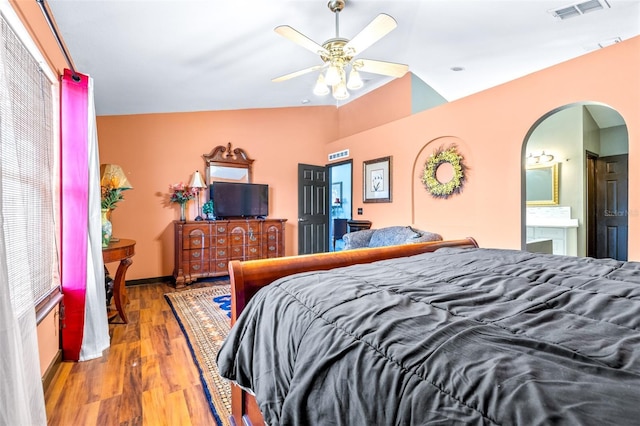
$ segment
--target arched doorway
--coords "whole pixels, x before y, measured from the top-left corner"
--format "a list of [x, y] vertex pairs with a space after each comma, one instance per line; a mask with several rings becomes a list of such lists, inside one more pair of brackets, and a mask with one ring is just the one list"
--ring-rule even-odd
[[[533, 125], [523, 143], [522, 162], [522, 185], [523, 249], [581, 256], [606, 257], [626, 260], [628, 243], [627, 228], [627, 204], [628, 184], [626, 179], [628, 148], [628, 134], [626, 124], [620, 114], [606, 105], [585, 102], [563, 106], [544, 115]], [[557, 187], [539, 187], [543, 181], [552, 186], [554, 171], [557, 175]], [[535, 198], [532, 191], [541, 191]], [[552, 195], [548, 199], [539, 195]]]

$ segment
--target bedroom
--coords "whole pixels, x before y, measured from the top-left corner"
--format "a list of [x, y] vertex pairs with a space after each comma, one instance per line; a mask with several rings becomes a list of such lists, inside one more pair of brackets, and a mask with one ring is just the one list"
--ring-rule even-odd
[[[173, 249], [171, 222], [177, 218], [177, 208], [163, 205], [169, 183], [187, 180], [194, 169], [202, 167], [201, 155], [215, 146], [229, 141], [247, 150], [255, 160], [256, 178], [275, 187], [272, 216], [289, 219], [286, 247], [289, 254], [295, 254], [296, 234], [292, 219], [297, 216], [296, 205], [285, 195], [296, 191], [290, 182], [298, 162], [325, 164], [326, 154], [349, 147], [354, 164], [354, 200], [359, 200], [360, 165], [362, 161], [389, 155], [394, 155], [394, 186], [393, 203], [376, 205], [357, 203], [353, 208], [364, 207], [364, 216], [378, 226], [410, 222], [419, 227], [438, 231], [448, 239], [473, 235], [483, 247], [521, 248], [522, 242], [522, 201], [520, 179], [522, 171], [523, 145], [528, 132], [537, 121], [551, 111], [578, 102], [597, 102], [612, 106], [625, 118], [629, 134], [630, 187], [635, 188], [639, 179], [637, 147], [640, 124], [638, 80], [640, 61], [636, 53], [640, 47], [638, 37], [446, 105], [416, 114], [411, 114], [411, 77], [395, 81], [362, 99], [339, 109], [324, 107], [98, 117], [101, 160], [120, 164], [128, 173], [136, 189], [128, 193], [113, 219], [117, 233], [138, 240], [136, 259], [128, 274], [131, 280], [171, 276]], [[448, 141], [439, 138], [454, 135], [472, 169], [464, 194], [446, 201], [429, 199], [413, 179], [415, 168], [432, 149]], [[65, 66], [36, 6], [28, 5], [23, 12], [59, 70]], [[640, 241], [629, 239], [629, 259], [640, 259]], [[640, 224], [637, 213], [629, 216], [630, 235], [635, 235]], [[630, 193], [629, 212], [640, 212], [640, 201]], [[366, 116], [370, 120], [363, 123], [354, 118]], [[355, 129], [347, 124], [360, 122]]]

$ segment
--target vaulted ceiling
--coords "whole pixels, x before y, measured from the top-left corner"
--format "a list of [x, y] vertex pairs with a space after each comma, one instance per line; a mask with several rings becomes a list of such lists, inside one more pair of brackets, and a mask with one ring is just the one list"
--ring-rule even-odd
[[[319, 44], [335, 36], [335, 18], [324, 0], [241, 0], [227, 1], [203, 0], [47, 0], [77, 71], [90, 75], [94, 78], [97, 114], [103, 115], [282, 107], [309, 105], [341, 105], [329, 96], [319, 97], [311, 93], [318, 73], [313, 72], [279, 83], [271, 82], [272, 78], [322, 63], [318, 56], [274, 32], [275, 26], [287, 24]], [[363, 52], [360, 57], [409, 64], [409, 70], [449, 101], [469, 95], [640, 34], [640, 0], [589, 0], [583, 9], [595, 4], [604, 8], [565, 19], [556, 18], [552, 11], [568, 7], [576, 2], [557, 0], [396, 0], [392, 1], [348, 0], [339, 17], [340, 36], [351, 39], [380, 13], [387, 13], [396, 19], [398, 27]], [[364, 88], [352, 92], [348, 102], [390, 81], [389, 77], [363, 72]]]

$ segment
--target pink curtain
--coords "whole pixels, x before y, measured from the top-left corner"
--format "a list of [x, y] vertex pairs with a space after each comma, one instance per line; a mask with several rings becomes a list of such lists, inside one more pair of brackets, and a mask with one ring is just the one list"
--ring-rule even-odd
[[101, 238], [99, 162], [96, 122], [93, 93], [93, 81], [89, 76], [78, 74], [75, 80], [69, 70], [65, 70], [61, 83], [61, 212], [62, 219], [61, 232], [61, 277], [65, 308], [62, 336], [63, 359], [79, 361], [100, 357], [110, 343], [107, 316]]
[[61, 255], [61, 273], [65, 310], [62, 337], [63, 359], [68, 360], [78, 360], [82, 344], [84, 325], [87, 271], [88, 217], [89, 167], [88, 142], [88, 76], [77, 74], [81, 81], [74, 81], [71, 71], [65, 70], [61, 83], [61, 203], [62, 217], [61, 236], [62, 240]]

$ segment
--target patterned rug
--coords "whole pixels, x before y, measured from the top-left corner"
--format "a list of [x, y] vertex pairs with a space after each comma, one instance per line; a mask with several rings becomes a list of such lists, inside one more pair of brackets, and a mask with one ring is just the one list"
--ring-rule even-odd
[[229, 281], [223, 281], [212, 286], [164, 294], [172, 309], [188, 342], [195, 363], [199, 371], [205, 393], [214, 416], [217, 421], [218, 425], [229, 425], [229, 417], [231, 413], [231, 393], [229, 383], [219, 375], [216, 359], [219, 349], [230, 328], [230, 308], [231, 302]]

